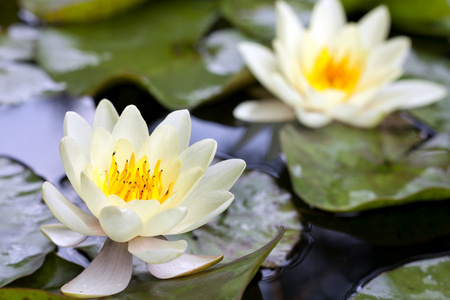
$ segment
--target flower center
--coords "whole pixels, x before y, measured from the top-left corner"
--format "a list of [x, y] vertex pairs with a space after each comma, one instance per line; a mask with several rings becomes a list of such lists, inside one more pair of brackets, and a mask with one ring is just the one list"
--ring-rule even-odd
[[173, 180], [165, 190], [162, 180], [162, 176], [163, 170], [159, 168], [162, 160], [158, 160], [154, 168], [153, 173], [151, 173], [147, 156], [143, 156], [138, 162], [135, 162], [135, 155], [133, 152], [129, 160], [126, 160], [124, 167], [122, 171], [118, 171], [118, 165], [115, 159], [115, 151], [112, 155], [112, 159], [109, 172], [105, 169], [105, 178], [100, 182], [97, 181], [97, 184], [107, 196], [113, 194], [118, 196], [126, 202], [136, 199], [146, 200], [155, 199], [162, 203], [168, 198], [172, 190], [174, 184]]
[[361, 75], [361, 64], [350, 60], [350, 55], [346, 54], [339, 59], [337, 59], [331, 55], [327, 47], [324, 47], [319, 54], [311, 71], [305, 75], [312, 86], [321, 91], [329, 88], [341, 90], [350, 93], [355, 87]]

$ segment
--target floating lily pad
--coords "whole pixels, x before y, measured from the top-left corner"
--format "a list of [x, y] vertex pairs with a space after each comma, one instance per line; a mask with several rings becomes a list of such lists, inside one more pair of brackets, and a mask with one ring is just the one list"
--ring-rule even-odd
[[0, 61], [0, 104], [15, 104], [30, 100], [34, 97], [42, 94], [46, 92], [55, 92], [62, 91], [66, 85], [54, 82], [44, 71], [34, 65], [22, 63]]
[[19, 0], [21, 6], [31, 12], [38, 17], [43, 19], [48, 22], [57, 23], [82, 22], [90, 22], [96, 20], [107, 18], [129, 9], [141, 3], [147, 1], [145, 0], [72, 0]]
[[95, 94], [104, 88], [118, 81], [132, 81], [151, 93], [161, 104], [170, 109], [185, 107], [193, 107], [222, 94], [238, 88], [246, 82], [245, 78], [252, 78], [249, 74], [243, 78], [239, 72], [243, 67], [243, 63], [238, 54], [233, 48], [238, 41], [246, 38], [236, 32], [214, 33], [202, 41], [198, 41], [217, 19], [217, 3], [213, 1], [187, 1], [177, 0], [152, 2], [129, 13], [90, 25], [68, 26], [60, 29], [49, 28], [44, 31], [38, 46], [38, 61], [56, 80], [66, 82], [68, 91], [74, 94]]
[[22, 287], [39, 289], [54, 292], [59, 292], [60, 287], [74, 278], [83, 271], [83, 267], [59, 257], [55, 252], [51, 252], [46, 256], [44, 264], [35, 272], [32, 274], [14, 281], [7, 287]]
[[3, 216], [0, 225], [0, 286], [3, 286], [20, 277], [31, 274], [39, 268], [44, 261], [46, 254], [53, 250], [55, 246], [39, 231], [38, 227], [54, 217], [42, 200], [41, 189], [43, 180], [35, 175], [32, 171], [20, 164], [7, 158], [0, 157], [0, 215]]
[[287, 228], [285, 235], [263, 264], [264, 267], [275, 267], [283, 264], [295, 245], [299, 242], [301, 226], [298, 215], [292, 201], [292, 196], [286, 191], [278, 187], [276, 181], [269, 175], [256, 171], [248, 171], [243, 174], [231, 190], [235, 197], [233, 204], [223, 213], [202, 227], [192, 232], [182, 235], [181, 238], [186, 239], [189, 245], [188, 251], [193, 254], [224, 255], [224, 262], [232, 261], [247, 254], [264, 245], [267, 241], [281, 225]]
[[324, 210], [336, 212], [358, 211], [419, 201], [436, 200], [442, 200], [450, 198], [450, 174], [448, 170], [450, 163], [450, 149], [437, 149], [424, 146], [410, 153], [408, 148], [416, 144], [419, 135], [410, 129], [403, 130], [383, 129], [364, 130], [339, 124], [335, 124], [319, 130], [314, 130], [291, 126], [283, 128], [281, 134], [282, 147], [286, 155], [290, 175], [294, 190], [303, 200], [309, 204]]
[[163, 280], [157, 279], [148, 273], [142, 273], [133, 277], [129, 286], [122, 292], [106, 299], [195, 299], [203, 298], [206, 299], [241, 299], [246, 288], [258, 270], [260, 266], [284, 234], [284, 228], [281, 228], [270, 242], [258, 250], [239, 259], [212, 269], [201, 272], [193, 275], [172, 279]]
[[4, 288], [0, 290], [0, 299], [17, 300], [23, 300], [27, 299], [38, 300], [57, 300], [74, 299], [67, 297], [53, 294], [43, 291], [35, 289], [17, 288]]
[[375, 300], [413, 299], [450, 299], [450, 278], [448, 275], [450, 272], [450, 256], [423, 260], [407, 264], [399, 268], [390, 271], [384, 272], [368, 283], [355, 295], [350, 299], [371, 299]]

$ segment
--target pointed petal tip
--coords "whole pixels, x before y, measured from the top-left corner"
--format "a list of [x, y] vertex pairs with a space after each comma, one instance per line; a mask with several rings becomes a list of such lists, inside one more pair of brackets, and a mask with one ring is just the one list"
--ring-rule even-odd
[[161, 264], [146, 264], [148, 269], [151, 274], [158, 278], [162, 279], [166, 279], [180, 277], [198, 273], [218, 263], [223, 259], [223, 255], [217, 256], [200, 256], [184, 253], [179, 257], [167, 263]]
[[73, 247], [78, 245], [87, 239], [88, 236], [80, 234], [69, 229], [62, 224], [48, 224], [40, 226], [41, 232], [51, 241], [58, 246], [65, 247]]
[[237, 119], [244, 121], [250, 122], [267, 123], [284, 122], [292, 120], [295, 120], [295, 113], [293, 109], [282, 101], [269, 99], [265, 99], [261, 100], [251, 100], [240, 103], [233, 111], [233, 116]]

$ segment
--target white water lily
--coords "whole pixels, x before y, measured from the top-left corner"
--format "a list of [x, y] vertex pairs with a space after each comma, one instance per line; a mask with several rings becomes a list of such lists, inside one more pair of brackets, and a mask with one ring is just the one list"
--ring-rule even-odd
[[280, 108], [282, 103], [275, 104], [271, 101], [248, 101], [238, 106], [234, 112], [236, 118], [251, 121], [276, 121], [296, 118], [305, 125], [311, 127], [321, 127], [335, 120], [360, 127], [373, 127], [380, 123], [386, 115], [395, 110], [407, 109], [430, 104], [443, 98], [447, 90], [441, 85], [423, 80], [404, 80], [396, 81], [402, 74], [402, 66], [410, 48], [410, 39], [402, 36], [386, 40], [390, 25], [389, 11], [382, 5], [376, 8], [363, 17], [358, 23], [346, 23], [346, 18], [341, 3], [336, 0], [319, 0], [313, 9], [309, 28], [304, 28], [292, 9], [288, 4], [282, 1], [276, 2], [277, 22], [276, 38], [273, 42], [273, 51], [266, 47], [252, 42], [244, 42], [239, 45], [240, 52], [248, 67], [261, 84], [282, 101], [290, 109]]
[[85, 203], [92, 214], [83, 211], [68, 200], [48, 181], [42, 187], [44, 199], [51, 211], [62, 224], [49, 224], [41, 227], [42, 232], [56, 244], [64, 247], [77, 245], [90, 236], [109, 236], [101, 252], [79, 276], [61, 288], [63, 294], [84, 298], [105, 296], [120, 292], [128, 285], [132, 272], [132, 254], [145, 261], [150, 272], [158, 278], [170, 278], [198, 272], [220, 261], [223, 256], [196, 256], [185, 253], [187, 241], [169, 241], [163, 236], [188, 232], [201, 226], [222, 212], [232, 203], [234, 196], [229, 190], [244, 170], [245, 162], [239, 159], [231, 159], [209, 166], [216, 153], [216, 142], [211, 139], [206, 139], [189, 146], [191, 125], [189, 112], [185, 110], [172, 112], [149, 136], [148, 127], [137, 108], [133, 106], [126, 107], [120, 117], [111, 103], [103, 99], [96, 110], [92, 127], [80, 116], [72, 111], [67, 113], [64, 122], [64, 136], [60, 143], [60, 154], [67, 176], [75, 190]]

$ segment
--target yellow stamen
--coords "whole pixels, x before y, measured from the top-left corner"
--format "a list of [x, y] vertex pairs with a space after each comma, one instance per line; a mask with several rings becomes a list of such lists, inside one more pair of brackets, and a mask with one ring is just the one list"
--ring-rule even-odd
[[170, 182], [169, 186], [163, 191], [162, 173], [161, 166], [161, 160], [157, 160], [152, 174], [150, 170], [147, 156], [144, 156], [136, 162], [135, 157], [135, 153], [132, 153], [130, 159], [125, 162], [124, 168], [119, 172], [118, 165], [115, 158], [115, 153], [113, 153], [109, 171], [106, 169], [102, 175], [95, 173], [93, 178], [96, 183], [107, 196], [113, 194], [118, 196], [127, 202], [136, 199], [146, 200], [155, 199], [162, 203], [167, 200], [171, 193], [173, 188], [174, 182]]
[[324, 47], [319, 54], [316, 59], [314, 66], [310, 72], [306, 72], [306, 76], [311, 85], [316, 89], [321, 91], [330, 88], [345, 91], [343, 92], [351, 93], [355, 87], [361, 75], [362, 65], [359, 61], [351, 59], [350, 55], [347, 54], [338, 59], [331, 54], [327, 47]]

